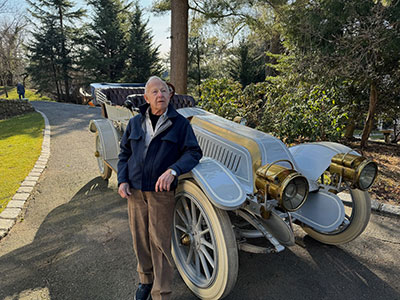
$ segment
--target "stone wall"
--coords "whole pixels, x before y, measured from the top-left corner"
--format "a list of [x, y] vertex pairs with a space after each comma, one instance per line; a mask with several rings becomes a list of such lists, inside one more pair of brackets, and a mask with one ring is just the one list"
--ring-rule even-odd
[[33, 106], [28, 101], [24, 100], [10, 100], [0, 99], [0, 119], [4, 119], [12, 117], [17, 115], [21, 115], [29, 112], [33, 112], [34, 110]]

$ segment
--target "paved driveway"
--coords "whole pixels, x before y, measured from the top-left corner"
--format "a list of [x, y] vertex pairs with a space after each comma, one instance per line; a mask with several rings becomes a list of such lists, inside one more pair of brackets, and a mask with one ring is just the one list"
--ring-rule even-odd
[[[100, 109], [77, 105], [43, 102], [33, 102], [34, 106], [46, 114], [51, 126], [51, 154], [47, 168], [42, 175], [32, 198], [29, 202], [24, 218], [14, 226], [8, 236], [0, 241], [0, 299], [12, 299], [119, 300], [132, 299], [137, 279], [135, 271], [136, 264], [131, 248], [131, 238], [129, 234], [125, 201], [118, 196], [115, 173], [107, 184], [98, 177], [97, 164], [94, 155], [94, 136], [87, 130], [89, 120], [100, 117]], [[365, 233], [355, 241], [347, 245], [338, 247], [322, 245], [306, 237], [305, 248], [296, 246], [274, 255], [260, 255], [241, 253], [238, 282], [228, 299], [400, 299], [400, 228], [399, 219], [374, 215]], [[186, 287], [177, 273], [174, 282], [174, 299], [196, 299]]]

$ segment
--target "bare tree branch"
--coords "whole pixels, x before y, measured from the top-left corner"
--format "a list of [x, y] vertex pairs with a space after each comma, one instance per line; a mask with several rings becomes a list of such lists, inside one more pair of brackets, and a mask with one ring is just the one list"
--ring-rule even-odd
[[23, 33], [26, 26], [26, 22], [24, 17], [20, 15], [14, 15], [11, 19], [3, 20], [0, 24], [0, 80], [3, 85], [14, 84], [24, 72], [24, 68], [23, 51], [22, 46], [24, 37]]
[[5, 12], [3, 11], [7, 4], [8, 0], [1, 0], [0, 3], [0, 13], [1, 13]]

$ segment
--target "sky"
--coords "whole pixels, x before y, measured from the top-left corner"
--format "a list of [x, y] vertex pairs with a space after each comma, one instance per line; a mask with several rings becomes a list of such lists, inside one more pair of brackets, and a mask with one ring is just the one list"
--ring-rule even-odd
[[164, 15], [159, 17], [153, 16], [155, 15], [148, 11], [152, 4], [152, 0], [140, 0], [139, 2], [141, 7], [145, 8], [145, 14], [148, 19], [149, 17], [149, 22], [148, 26], [152, 31], [154, 38], [154, 42], [156, 45], [160, 45], [160, 52], [164, 57], [170, 50], [170, 17], [171, 19], [170, 12]]
[[[153, 36], [153, 41], [155, 46], [159, 46], [161, 57], [166, 57], [170, 49], [170, 38], [169, 40], [170, 32], [170, 12], [162, 16], [156, 16], [150, 12], [150, 8], [152, 4], [153, 0], [139, 0], [139, 5], [143, 10], [143, 14], [145, 19], [149, 19], [148, 27], [151, 31]], [[11, 5], [19, 7], [22, 10], [28, 8], [28, 5], [25, 0], [8, 0]], [[78, 5], [85, 8], [90, 9], [86, 4], [84, 0], [72, 0]]]

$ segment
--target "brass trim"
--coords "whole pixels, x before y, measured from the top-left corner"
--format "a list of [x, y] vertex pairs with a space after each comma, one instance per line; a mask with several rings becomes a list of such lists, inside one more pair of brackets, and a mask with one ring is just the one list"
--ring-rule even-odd
[[262, 158], [260, 149], [258, 143], [252, 139], [246, 136], [237, 133], [214, 124], [206, 120], [204, 120], [194, 115], [190, 123], [200, 127], [206, 130], [223, 138], [227, 139], [244, 147], [248, 150], [250, 154], [252, 159], [253, 179], [253, 187], [256, 188], [255, 182], [256, 178], [256, 173], [257, 169], [261, 166]]
[[[357, 187], [362, 190], [368, 190], [374, 183], [377, 177], [378, 173], [378, 165], [374, 161], [367, 159], [366, 159], [360, 163], [357, 167], [356, 178]], [[366, 188], [361, 188], [360, 183], [360, 179], [361, 173], [367, 165], [368, 165], [371, 164], [375, 165], [376, 171], [375, 177], [374, 178], [371, 184]]]
[[[281, 187], [279, 196], [282, 207], [284, 207], [287, 211], [291, 212], [296, 211], [302, 207], [306, 201], [308, 197], [309, 191], [309, 187], [307, 179], [302, 175], [296, 172], [297, 173], [292, 173], [287, 176], [284, 180]], [[289, 209], [283, 206], [283, 192], [291, 181], [297, 179], [295, 178], [300, 178], [304, 179], [306, 185], [305, 189], [305, 193], [304, 197], [302, 201], [297, 207], [293, 209]]]
[[[367, 190], [371, 187], [375, 180], [377, 176], [378, 168], [377, 164], [373, 161], [362, 156], [359, 156], [347, 153], [339, 153], [332, 157], [330, 166], [329, 167], [329, 172], [333, 174], [338, 174], [343, 178], [347, 180], [351, 181], [352, 185], [357, 188], [361, 190]], [[361, 188], [360, 183], [360, 177], [361, 173], [368, 164], [373, 164], [376, 168], [376, 172], [375, 177], [370, 186], [366, 188]]]
[[[269, 164], [263, 166], [258, 169], [256, 173], [256, 184], [257, 188], [265, 194], [270, 196], [278, 201], [280, 206], [289, 212], [299, 210], [305, 202], [308, 196], [309, 188], [307, 179], [302, 175], [293, 169], [289, 169], [285, 167], [276, 164], [276, 163], [280, 161], [276, 161], [275, 164]], [[298, 206], [292, 209], [285, 207], [283, 200], [283, 193], [289, 183], [298, 178], [304, 179], [305, 187], [305, 194], [302, 200]]]

